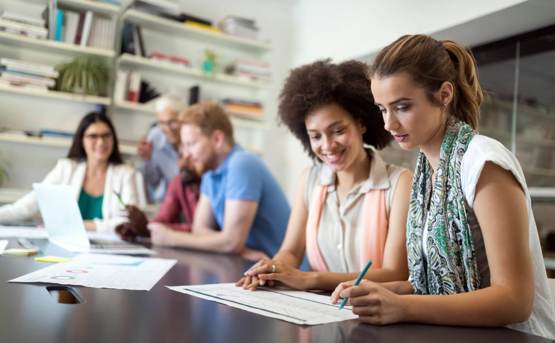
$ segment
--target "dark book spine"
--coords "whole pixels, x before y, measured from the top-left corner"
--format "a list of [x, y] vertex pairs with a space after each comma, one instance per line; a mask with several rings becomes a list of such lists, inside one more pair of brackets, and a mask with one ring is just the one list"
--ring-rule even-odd
[[80, 13], [75, 36], [74, 44], [75, 44], [79, 45], [81, 40], [83, 29], [85, 18], [85, 13]]

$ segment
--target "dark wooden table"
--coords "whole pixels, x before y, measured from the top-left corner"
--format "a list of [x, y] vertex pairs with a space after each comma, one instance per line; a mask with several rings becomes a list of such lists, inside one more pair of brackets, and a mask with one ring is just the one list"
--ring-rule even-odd
[[[249, 264], [236, 256], [203, 253], [185, 250], [157, 249], [160, 257], [177, 259], [178, 263], [148, 292], [84, 288], [74, 288], [85, 302], [80, 304], [60, 304], [55, 296], [51, 296], [44, 285], [9, 284], [8, 280], [49, 265], [37, 262], [30, 257], [0, 256], [0, 342], [157, 342], [265, 342], [450, 342], [548, 342], [548, 340], [507, 329], [464, 328], [411, 324], [403, 324], [378, 327], [360, 323], [355, 320], [341, 323], [305, 327], [265, 317], [223, 305], [168, 290], [164, 285], [174, 285], [234, 282]], [[63, 255], [62, 251], [44, 241], [34, 241], [40, 244], [45, 255]]]

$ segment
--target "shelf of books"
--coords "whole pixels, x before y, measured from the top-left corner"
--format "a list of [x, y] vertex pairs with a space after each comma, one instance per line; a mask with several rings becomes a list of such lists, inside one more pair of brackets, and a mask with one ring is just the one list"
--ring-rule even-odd
[[[252, 114], [227, 111], [227, 113], [231, 116], [231, 120], [234, 126], [242, 128], [257, 129], [267, 129], [267, 124], [263, 122], [258, 119], [254, 120], [252, 118]], [[145, 104], [132, 102], [128, 101], [116, 101], [113, 106], [117, 109], [137, 112], [150, 113], [154, 116], [155, 112], [153, 105], [150, 103]]]
[[114, 104], [115, 108], [122, 110], [136, 111], [145, 113], [154, 114], [155, 112], [154, 108], [150, 103], [146, 104], [133, 102], [129, 101], [119, 100], [120, 101], [115, 101]]
[[[0, 132], [0, 142], [6, 142], [20, 144], [27, 144], [43, 146], [50, 147], [69, 148], [71, 144], [71, 139], [60, 137], [44, 137], [28, 136], [24, 133], [19, 131], [10, 131], [6, 132]], [[126, 155], [136, 155], [136, 146], [129, 144], [119, 144], [120, 152]]]
[[235, 48], [252, 50], [258, 52], [265, 52], [271, 50], [271, 46], [269, 43], [252, 39], [234, 36], [222, 32], [212, 26], [204, 25], [194, 22], [181, 23], [173, 20], [167, 19], [154, 15], [142, 12], [134, 9], [130, 9], [123, 14], [122, 19], [136, 24], [162, 32], [174, 34], [179, 34], [180, 37], [197, 40], [205, 42], [210, 42]]
[[42, 39], [11, 33], [0, 31], [0, 43], [21, 47], [29, 47], [37, 49], [42, 49], [54, 52], [72, 55], [94, 55], [109, 58], [113, 58], [116, 53], [112, 50], [86, 46], [85, 47], [60, 41], [55, 41], [46, 39]]
[[111, 99], [106, 97], [102, 97], [83, 95], [71, 93], [47, 90], [39, 89], [32, 87], [20, 86], [16, 86], [0, 83], [0, 92], [4, 92], [39, 97], [63, 100], [76, 102], [91, 103], [93, 104], [110, 105]]
[[131, 66], [149, 69], [149, 70], [160, 71], [175, 75], [176, 74], [200, 80], [219, 83], [223, 83], [246, 87], [253, 88], [265, 88], [268, 86], [268, 82], [224, 74], [217, 74], [210, 76], [203, 74], [201, 70], [182, 65], [159, 61], [135, 55], [128, 54], [124, 54], [118, 58], [118, 65], [123, 66]]
[[88, 10], [109, 15], [117, 15], [121, 10], [121, 6], [109, 3], [99, 1], [87, 0], [58, 0], [58, 5], [65, 6], [77, 9]]

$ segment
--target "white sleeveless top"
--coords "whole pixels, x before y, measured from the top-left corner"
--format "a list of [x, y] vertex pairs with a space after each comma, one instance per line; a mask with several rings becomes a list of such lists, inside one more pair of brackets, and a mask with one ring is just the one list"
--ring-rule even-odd
[[499, 142], [486, 136], [476, 135], [471, 141], [463, 158], [461, 168], [461, 183], [467, 204], [472, 208], [475, 195], [476, 186], [485, 163], [489, 161], [511, 172], [518, 181], [525, 192], [529, 225], [529, 239], [530, 253], [533, 263], [535, 287], [535, 295], [532, 314], [527, 321], [506, 326], [517, 330], [549, 338], [555, 340], [555, 312], [548, 282], [542, 254], [538, 232], [532, 210], [531, 199], [526, 183], [524, 175], [519, 163], [513, 154]]
[[310, 208], [311, 196], [317, 186], [328, 185], [328, 191], [319, 223], [317, 242], [322, 255], [330, 271], [337, 272], [359, 272], [363, 267], [360, 263], [360, 257], [361, 241], [364, 231], [362, 226], [363, 218], [362, 212], [365, 193], [371, 189], [385, 189], [386, 207], [388, 218], [393, 197], [400, 177], [407, 169], [386, 163], [377, 152], [372, 150], [372, 160], [368, 178], [357, 185], [350, 190], [342, 204], [340, 204], [335, 185], [335, 175], [328, 166], [322, 163], [315, 164], [309, 172], [304, 195], [306, 207]]

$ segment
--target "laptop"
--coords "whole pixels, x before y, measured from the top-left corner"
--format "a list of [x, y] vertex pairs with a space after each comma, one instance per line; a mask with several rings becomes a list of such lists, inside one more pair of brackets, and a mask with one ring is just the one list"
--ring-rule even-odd
[[33, 188], [37, 199], [38, 205], [48, 236], [49, 241], [71, 252], [80, 252], [114, 254], [139, 255], [154, 255], [155, 251], [146, 248], [140, 245], [128, 243], [118, 238], [114, 235], [109, 239], [98, 240], [90, 239], [86, 231], [83, 220], [71, 187], [64, 185], [57, 185], [34, 183]]

